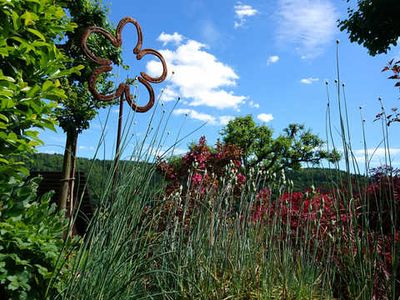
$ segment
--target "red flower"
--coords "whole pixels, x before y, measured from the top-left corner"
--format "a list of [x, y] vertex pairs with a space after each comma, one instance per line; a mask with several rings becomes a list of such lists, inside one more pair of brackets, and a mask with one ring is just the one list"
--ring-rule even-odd
[[196, 184], [200, 184], [201, 183], [203, 179], [202, 175], [198, 173], [194, 173], [192, 176], [192, 183]]
[[240, 173], [237, 174], [237, 179], [238, 183], [242, 185], [245, 184], [246, 180], [246, 176]]

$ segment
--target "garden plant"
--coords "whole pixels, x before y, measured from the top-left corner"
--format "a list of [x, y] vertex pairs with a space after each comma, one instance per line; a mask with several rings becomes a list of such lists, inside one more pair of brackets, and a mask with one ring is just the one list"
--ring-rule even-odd
[[[257, 124], [251, 115], [235, 117], [225, 124], [216, 143], [212, 145], [204, 135], [192, 142], [183, 155], [172, 155], [185, 136], [179, 136], [167, 150], [164, 146], [170, 135], [168, 127], [174, 117], [175, 106], [168, 110], [162, 101], [164, 89], [149, 114], [149, 120], [139, 138], [132, 139], [136, 114], [132, 111], [125, 122], [120, 149], [121, 160], [117, 169], [112, 160], [99, 160], [100, 150], [104, 145], [107, 124], [103, 127], [93, 160], [82, 163], [89, 179], [95, 181], [95, 210], [84, 235], [72, 237], [71, 233], [83, 199], [78, 197], [74, 213], [66, 218], [65, 203], [56, 205], [51, 192], [38, 196], [39, 178], [29, 178], [29, 170], [40, 143], [38, 129], [52, 130], [58, 124], [73, 141], [67, 139], [65, 173], [70, 177], [79, 133], [89, 126], [99, 107], [89, 93], [85, 82], [90, 71], [76, 46], [80, 30], [75, 22], [84, 20], [86, 25], [102, 24], [112, 29], [103, 6], [96, 6], [99, 1], [0, 0], [0, 299], [342, 299], [400, 299], [400, 170], [392, 165], [389, 143], [389, 127], [398, 126], [399, 116], [396, 109], [386, 111], [382, 102], [374, 124], [381, 127], [386, 163], [372, 168], [368, 155], [365, 130], [363, 126], [364, 165], [357, 160], [352, 146], [345, 88], [340, 78], [338, 51], [336, 80], [332, 86], [327, 82], [326, 138], [322, 139], [302, 124], [291, 123], [278, 135], [266, 124]], [[317, 184], [297, 185], [296, 177], [306, 165], [329, 176], [322, 187]], [[373, 54], [383, 52], [398, 40], [389, 35], [379, 46], [361, 33], [353, 33], [352, 39], [366, 45]], [[348, 21], [341, 21], [342, 30], [358, 28], [358, 13], [351, 12]], [[383, 70], [394, 72], [392, 79], [399, 80], [399, 62], [394, 60]], [[359, 9], [369, 11], [368, 1], [359, 1]], [[119, 51], [111, 53], [115, 62], [122, 64]], [[90, 41], [102, 51], [104, 41]], [[104, 77], [103, 88], [107, 90], [113, 86]], [[330, 89], [335, 89], [334, 97], [330, 99]], [[109, 106], [106, 124], [112, 110]]]

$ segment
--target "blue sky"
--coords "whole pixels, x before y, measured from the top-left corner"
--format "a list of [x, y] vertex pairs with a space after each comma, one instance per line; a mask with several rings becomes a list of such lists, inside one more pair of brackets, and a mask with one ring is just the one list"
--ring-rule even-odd
[[[325, 140], [326, 131], [327, 81], [331, 100], [333, 132], [338, 128], [335, 80], [336, 76], [336, 39], [340, 40], [339, 48], [340, 77], [345, 86], [348, 110], [350, 118], [351, 138], [355, 155], [362, 157], [363, 141], [361, 127], [360, 106], [365, 120], [367, 147], [375, 154], [371, 162], [372, 166], [383, 162], [382, 137], [380, 123], [372, 121], [381, 108], [377, 98], [381, 96], [387, 109], [399, 105], [399, 90], [394, 88], [394, 82], [386, 79], [390, 74], [380, 72], [389, 60], [400, 55], [400, 48], [394, 48], [386, 55], [370, 57], [364, 47], [349, 42], [346, 33], [340, 32], [336, 25], [337, 19], [345, 17], [347, 3], [343, 0], [275, 0], [266, 1], [158, 0], [137, 1], [115, 0], [106, 3], [110, 10], [110, 18], [115, 25], [122, 17], [131, 16], [141, 24], [144, 38], [142, 47], [157, 49], [165, 56], [168, 66], [168, 77], [164, 83], [153, 85], [159, 100], [158, 105], [150, 113], [134, 116], [134, 121], [128, 124], [130, 132], [125, 157], [129, 155], [134, 143], [142, 138], [151, 117], [155, 132], [160, 119], [165, 120], [167, 115], [171, 115], [160, 145], [164, 150], [179, 137], [183, 137], [195, 129], [201, 127], [178, 145], [175, 153], [183, 152], [189, 143], [204, 134], [211, 145], [215, 143], [223, 126], [233, 117], [251, 114], [257, 122], [267, 124], [278, 134], [290, 123], [301, 123]], [[142, 70], [154, 75], [160, 72], [159, 63], [150, 57], [137, 62], [131, 53], [137, 37], [132, 27], [127, 27], [123, 34], [123, 48], [124, 62], [131, 66], [129, 76], [133, 76]], [[86, 157], [93, 157], [108, 111], [101, 111], [90, 128], [79, 137], [78, 155]], [[113, 154], [118, 113], [117, 106], [110, 108], [105, 141], [98, 156], [110, 158]], [[41, 135], [46, 144], [38, 151], [53, 153], [63, 151], [65, 137], [60, 129], [57, 133], [45, 132]], [[391, 153], [395, 166], [400, 166], [400, 143], [399, 138], [400, 124], [395, 124], [389, 128]], [[116, 79], [128, 76], [124, 70], [115, 69]], [[146, 102], [146, 94], [139, 87], [139, 102]], [[130, 109], [126, 106], [126, 116]]]

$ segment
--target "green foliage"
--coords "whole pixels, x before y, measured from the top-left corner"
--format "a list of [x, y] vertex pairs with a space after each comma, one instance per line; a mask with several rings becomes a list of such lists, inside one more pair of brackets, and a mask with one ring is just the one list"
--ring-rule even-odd
[[304, 130], [304, 125], [296, 124], [291, 124], [284, 129], [284, 133], [275, 138], [272, 137], [272, 130], [265, 125], [257, 125], [250, 115], [243, 117], [238, 117], [228, 123], [222, 132], [224, 142], [228, 144], [234, 144], [240, 147], [244, 154], [243, 160], [246, 166], [254, 166], [263, 162], [265, 169], [274, 172], [289, 168], [294, 169], [299, 169], [302, 163], [308, 163], [317, 164], [323, 159], [327, 159], [331, 161], [337, 161], [340, 157], [337, 152], [328, 152], [321, 149], [324, 143], [320, 138], [309, 130]]
[[360, 43], [369, 50], [369, 54], [373, 56], [377, 54], [386, 53], [392, 45], [395, 46], [400, 35], [400, 19], [399, 15], [400, 9], [400, 1], [396, 0], [358, 0], [357, 3], [358, 6], [356, 10], [349, 8], [348, 11], [348, 18], [339, 21], [339, 27], [342, 31], [347, 30], [350, 36], [350, 41]]
[[[45, 299], [45, 293], [63, 245], [62, 233], [67, 227], [62, 212], [56, 212], [55, 206], [50, 206], [49, 200], [52, 195], [46, 194], [40, 200], [36, 202], [36, 193], [38, 185], [38, 177], [25, 183], [21, 183], [12, 179], [7, 183], [12, 188], [8, 195], [3, 195], [0, 199], [0, 295], [5, 297], [1, 299]], [[58, 282], [50, 291], [55, 293]]]
[[[104, 193], [107, 183], [108, 178], [106, 176], [110, 170], [112, 170], [114, 162], [113, 160], [104, 160], [96, 159], [80, 158], [77, 162], [77, 172], [84, 172], [87, 177], [88, 183], [88, 187], [91, 197], [94, 202], [98, 202]], [[47, 171], [62, 172], [63, 156], [60, 154], [56, 154], [36, 153], [32, 155], [27, 163], [30, 171]], [[121, 168], [132, 167], [135, 165], [141, 165], [150, 167], [151, 163], [141, 162], [120, 161]], [[156, 185], [161, 184], [162, 179], [159, 174], [155, 173], [152, 179], [153, 184]]]
[[54, 43], [63, 39], [65, 33], [74, 29], [75, 25], [69, 21], [62, 7], [51, 0], [31, 0], [27, 1], [17, 0], [12, 1], [0, 0], [0, 209], [0, 295], [5, 298], [20, 299], [43, 299], [48, 284], [63, 243], [62, 234], [64, 223], [62, 217], [54, 212], [54, 208], [49, 208], [49, 194], [36, 203], [36, 191], [37, 185], [36, 181], [23, 182], [28, 172], [24, 162], [41, 142], [38, 136], [38, 129], [54, 129], [55, 121], [53, 114], [54, 104], [53, 100], [65, 98], [65, 93], [61, 87], [61, 80], [72, 73], [78, 74], [82, 67], [78, 65], [71, 68], [67, 65], [68, 59]]
[[245, 161], [252, 156], [256, 156], [261, 155], [261, 151], [266, 148], [271, 146], [272, 138], [272, 130], [266, 126], [257, 126], [256, 124], [250, 115], [243, 117], [238, 117], [228, 123], [226, 127], [222, 130], [223, 137], [223, 141], [228, 144], [234, 144], [238, 146], [242, 149]]
[[[304, 191], [309, 189], [313, 186], [321, 191], [326, 192], [331, 190], [337, 187], [338, 178], [345, 178], [345, 172], [341, 171], [324, 168], [303, 168], [299, 170], [289, 170], [286, 174], [287, 178], [293, 182], [293, 191]], [[85, 158], [79, 158], [77, 165], [77, 170], [82, 171], [86, 174], [91, 174], [88, 178], [88, 188], [93, 199], [98, 201], [105, 186], [105, 175], [112, 167], [113, 161], [109, 160], [100, 160], [98, 159], [92, 160]], [[28, 164], [30, 171], [60, 171], [62, 167], [63, 156], [59, 154], [36, 153], [31, 158]], [[168, 163], [176, 169], [182, 168], [182, 157], [176, 156], [168, 160]], [[154, 183], [161, 183], [162, 177], [155, 173]], [[365, 183], [367, 179], [363, 177], [354, 175], [354, 179]], [[132, 161], [126, 164], [134, 164]], [[120, 163], [124, 164], [127, 163], [123, 161]]]
[[[71, 60], [70, 68], [81, 63], [86, 66], [82, 74], [72, 74], [63, 83], [64, 88], [68, 96], [62, 100], [56, 110], [56, 114], [60, 126], [67, 135], [64, 155], [63, 174], [64, 182], [61, 189], [61, 194], [58, 200], [59, 207], [62, 209], [66, 207], [68, 195], [72, 195], [69, 191], [73, 184], [68, 184], [67, 180], [71, 177], [76, 164], [76, 151], [78, 139], [78, 135], [84, 130], [88, 128], [91, 120], [96, 116], [98, 108], [114, 103], [113, 101], [103, 102], [94, 98], [89, 91], [87, 86], [87, 82], [94, 68], [98, 66], [86, 59], [81, 46], [81, 40], [83, 32], [90, 26], [96, 26], [112, 31], [111, 26], [107, 19], [107, 11], [101, 1], [95, 0], [79, 0], [77, 1], [61, 1], [63, 7], [68, 11], [72, 21], [76, 22], [80, 26], [73, 31], [67, 33], [66, 37], [58, 46], [63, 48], [68, 56]], [[88, 45], [93, 53], [100, 56], [109, 58], [117, 64], [119, 63], [119, 56], [120, 50], [112, 45], [104, 36], [97, 34], [91, 34], [88, 39]], [[98, 79], [96, 89], [101, 89], [105, 94], [114, 85], [109, 81], [107, 81], [108, 73]]]
[[54, 128], [55, 120], [51, 115], [54, 104], [43, 99], [55, 100], [65, 97], [65, 93], [61, 88], [59, 79], [81, 68], [79, 65], [72, 69], [65, 69], [66, 57], [55, 45], [53, 40], [62, 38], [65, 32], [73, 29], [75, 25], [69, 22], [63, 9], [50, 0], [24, 1], [14, 1], [0, 0], [0, 103], [0, 181], [4, 181], [11, 176], [19, 177], [27, 172], [20, 160], [21, 156], [34, 152], [34, 147], [42, 142], [38, 139], [38, 131], [32, 128]]
[[[113, 28], [108, 20], [106, 8], [101, 1], [95, 0], [79, 0], [77, 1], [61, 1], [62, 6], [68, 11], [72, 22], [80, 25], [73, 30], [66, 33], [66, 37], [59, 45], [70, 59], [70, 68], [83, 64], [85, 67], [80, 74], [71, 74], [63, 84], [64, 89], [68, 97], [61, 99], [60, 105], [56, 110], [57, 117], [60, 127], [67, 133], [78, 134], [89, 127], [89, 123], [96, 115], [98, 109], [111, 103], [99, 101], [92, 96], [87, 87], [87, 81], [93, 70], [97, 65], [85, 58], [81, 45], [81, 40], [84, 30], [91, 26], [98, 26], [112, 32]], [[112, 44], [101, 35], [93, 34], [88, 38], [88, 45], [93, 53], [101, 57], [110, 58], [115, 64], [121, 64], [120, 49], [115, 48]], [[99, 89], [106, 93], [113, 87], [112, 83], [107, 81], [107, 77], [103, 76], [99, 82]]]
[[[288, 170], [286, 173], [286, 177], [293, 182], [292, 190], [295, 192], [303, 192], [309, 190], [313, 187], [318, 190], [322, 192], [329, 192], [335, 189], [344, 185], [345, 179], [347, 175], [346, 172], [340, 170], [325, 168], [304, 168], [297, 170]], [[364, 185], [368, 183], [368, 178], [360, 175], [351, 174], [352, 181], [357, 182]]]
[[88, 90], [86, 85], [70, 85], [66, 82], [64, 88], [67, 93], [68, 97], [62, 101], [61, 105], [57, 107], [55, 111], [59, 125], [66, 133], [80, 133], [85, 129], [89, 128], [89, 122], [95, 117], [97, 113], [96, 108], [101, 102], [95, 100], [90, 94]]

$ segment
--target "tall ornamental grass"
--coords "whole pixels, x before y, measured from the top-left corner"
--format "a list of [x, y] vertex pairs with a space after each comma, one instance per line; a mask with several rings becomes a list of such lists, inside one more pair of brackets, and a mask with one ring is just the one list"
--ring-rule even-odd
[[[169, 114], [163, 113], [160, 121], [151, 120], [143, 141], [137, 143], [130, 158], [134, 163], [121, 163], [105, 175], [103, 195], [86, 234], [67, 260], [69, 268], [68, 274], [57, 274], [67, 277], [63, 291], [55, 298], [64, 299], [395, 299], [399, 298], [399, 259], [400, 243], [398, 238], [399, 186], [399, 176], [391, 166], [388, 133], [383, 110], [382, 115], [383, 144], [387, 152], [387, 166], [374, 170], [374, 177], [367, 173], [370, 168], [366, 142], [364, 137], [365, 153], [364, 174], [354, 156], [344, 86], [340, 80], [338, 64], [336, 84], [336, 104], [328, 95], [327, 118], [327, 148], [342, 150], [345, 174], [338, 172], [338, 177], [333, 180], [331, 191], [324, 193], [313, 187], [306, 191], [294, 192], [290, 181], [282, 174], [269, 174], [261, 165], [254, 169], [246, 170], [235, 158], [235, 154], [224, 156], [226, 163], [219, 165], [219, 171], [208, 166], [201, 152], [191, 156], [191, 164], [182, 178], [171, 177], [174, 163], [166, 161], [160, 162], [159, 155], [165, 137]], [[339, 144], [333, 133], [332, 111], [337, 108], [339, 117]], [[154, 180], [157, 164], [165, 176], [165, 181]], [[123, 150], [132, 142], [127, 128]], [[206, 141], [200, 140], [198, 147], [203, 146]], [[339, 164], [330, 167], [339, 169]]]

